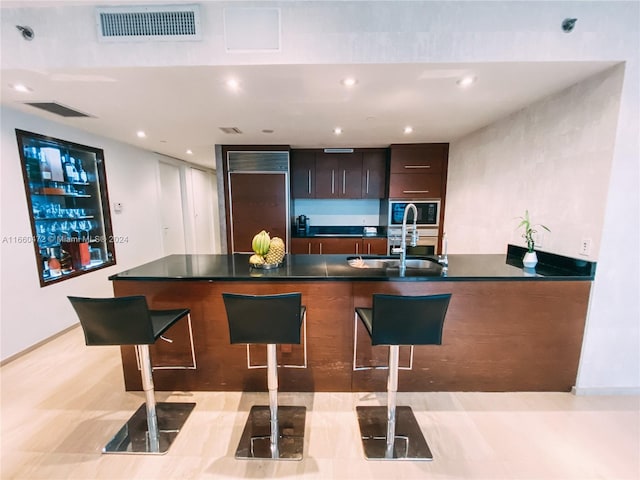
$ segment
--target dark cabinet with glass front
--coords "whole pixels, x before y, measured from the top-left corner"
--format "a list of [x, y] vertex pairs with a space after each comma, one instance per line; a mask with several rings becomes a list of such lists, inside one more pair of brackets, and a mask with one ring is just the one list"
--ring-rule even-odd
[[104, 163], [103, 150], [16, 129], [28, 205], [31, 213], [32, 241], [34, 245], [41, 287], [91, 271], [115, 264], [115, 253], [109, 208]]

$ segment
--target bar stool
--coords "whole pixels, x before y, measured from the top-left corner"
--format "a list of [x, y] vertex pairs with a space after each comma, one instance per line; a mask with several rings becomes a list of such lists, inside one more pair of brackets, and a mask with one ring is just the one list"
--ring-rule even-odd
[[135, 345], [137, 354], [140, 360], [142, 384], [146, 400], [114, 437], [103, 449], [104, 453], [163, 454], [167, 452], [196, 403], [155, 402], [149, 345], [154, 344], [159, 337], [175, 323], [186, 316], [190, 320], [190, 309], [158, 310], [149, 310], [144, 296], [136, 296], [109, 298], [85, 298], [68, 296], [70, 301], [79, 319], [84, 332], [86, 344], [90, 346], [119, 345]]
[[277, 396], [278, 392], [277, 360], [276, 349], [277, 344], [300, 344], [300, 336], [301, 326], [306, 318], [306, 308], [301, 303], [301, 293], [293, 293], [270, 295], [251, 295], [222, 293], [228, 320], [231, 344], [267, 344], [267, 374], [269, 397], [269, 406], [257, 405], [252, 407], [235, 454], [235, 458], [244, 459], [260, 458], [265, 459], [301, 460], [303, 455], [306, 407], [294, 406], [278, 406]]
[[[431, 452], [410, 407], [396, 405], [400, 345], [411, 345], [413, 354], [413, 345], [441, 345], [443, 325], [451, 294], [444, 294], [425, 296], [409, 296], [374, 294], [372, 308], [355, 308], [356, 343], [358, 318], [362, 321], [372, 340], [372, 345], [389, 345], [389, 356], [387, 388], [387, 407], [361, 406], [356, 407], [364, 453], [367, 459], [394, 460], [433, 460]], [[354, 351], [354, 370], [355, 368], [355, 349]]]

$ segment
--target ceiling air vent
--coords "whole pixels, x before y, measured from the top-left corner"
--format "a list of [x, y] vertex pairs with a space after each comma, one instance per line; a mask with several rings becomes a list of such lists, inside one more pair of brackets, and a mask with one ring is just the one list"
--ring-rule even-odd
[[26, 104], [57, 115], [65, 117], [90, 117], [92, 116], [84, 113], [54, 102], [41, 102], [29, 103], [27, 102]]
[[170, 41], [178, 41], [201, 40], [200, 14], [199, 5], [163, 5], [161, 6], [133, 6], [99, 7], [96, 11], [99, 40], [106, 42], [121, 41], [159, 40]]
[[230, 134], [241, 134], [242, 132], [239, 128], [235, 127], [219, 127], [219, 128], [223, 133]]

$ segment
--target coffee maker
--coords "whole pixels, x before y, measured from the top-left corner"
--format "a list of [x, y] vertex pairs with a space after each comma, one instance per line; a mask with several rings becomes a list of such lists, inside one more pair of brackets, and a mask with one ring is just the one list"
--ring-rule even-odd
[[296, 228], [298, 233], [300, 234], [304, 234], [308, 232], [309, 226], [309, 218], [304, 215], [299, 215], [296, 219]]

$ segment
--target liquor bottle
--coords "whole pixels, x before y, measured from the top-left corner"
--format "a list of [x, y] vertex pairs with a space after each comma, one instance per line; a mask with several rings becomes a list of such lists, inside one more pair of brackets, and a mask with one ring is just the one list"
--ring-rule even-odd
[[49, 248], [48, 251], [49, 255], [48, 264], [49, 273], [51, 277], [58, 277], [62, 275], [61, 268], [61, 263], [56, 257], [54, 248]]
[[60, 264], [62, 273], [66, 274], [73, 272], [74, 268], [73, 267], [72, 257], [70, 252], [64, 249], [63, 247], [60, 252]]
[[52, 171], [50, 166], [45, 157], [42, 153], [39, 153], [40, 161], [40, 169], [42, 180], [51, 180], [52, 178]]
[[[65, 171], [68, 182], [79, 182], [79, 177], [78, 172], [75, 165], [75, 160], [73, 157], [69, 157], [69, 158], [65, 165]], [[65, 155], [65, 159], [67, 158]]]
[[76, 166], [76, 162], [74, 157], [70, 157], [71, 164], [73, 172], [73, 176], [74, 182], [79, 182], [80, 180], [79, 173]]
[[88, 179], [88, 177], [87, 173], [83, 168], [82, 163], [80, 159], [78, 159], [78, 169], [79, 181], [83, 183], [87, 183]]

